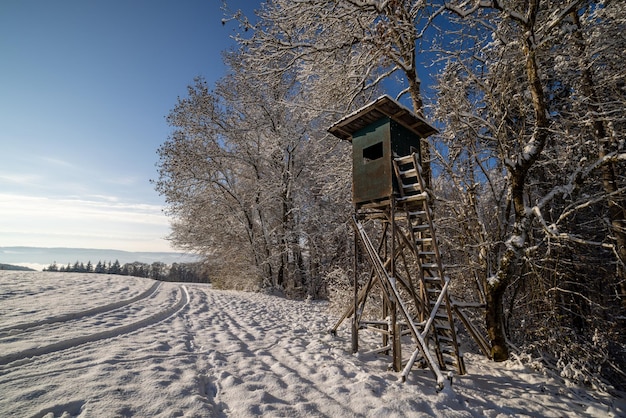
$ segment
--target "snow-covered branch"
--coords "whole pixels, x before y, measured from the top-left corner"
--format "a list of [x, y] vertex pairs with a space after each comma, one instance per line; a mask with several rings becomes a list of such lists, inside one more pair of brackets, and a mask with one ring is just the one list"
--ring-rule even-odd
[[480, 9], [493, 9], [502, 12], [510, 18], [523, 24], [527, 25], [529, 21], [528, 16], [513, 9], [508, 8], [504, 1], [500, 0], [476, 0], [472, 1], [468, 0], [464, 0], [459, 3], [449, 2], [445, 2], [445, 8], [450, 11], [456, 14], [462, 18], [466, 18], [477, 12]]

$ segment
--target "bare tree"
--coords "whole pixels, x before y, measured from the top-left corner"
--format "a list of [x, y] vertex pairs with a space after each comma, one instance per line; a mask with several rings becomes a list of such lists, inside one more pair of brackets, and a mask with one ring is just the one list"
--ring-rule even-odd
[[[446, 205], [466, 227], [456, 235], [472, 238], [465, 260], [473, 260], [485, 289], [487, 304], [486, 320], [495, 360], [508, 358], [507, 336], [524, 333], [524, 321], [535, 321], [535, 341], [542, 337], [561, 348], [585, 328], [587, 341], [596, 341], [592, 324], [604, 317], [616, 300], [607, 289], [619, 289], [622, 262], [617, 243], [623, 215], [623, 177], [619, 176], [624, 144], [619, 139], [623, 120], [616, 108], [624, 103], [618, 80], [623, 78], [623, 69], [615, 65], [612, 58], [622, 47], [619, 41], [598, 43], [599, 36], [619, 29], [625, 7], [614, 3], [601, 7], [592, 2], [574, 1], [568, 3], [545, 1], [515, 2], [477, 1], [448, 3], [446, 7], [462, 18], [454, 23], [464, 27], [464, 39], [454, 38], [452, 43], [463, 43], [465, 48], [445, 47], [452, 53], [438, 84], [442, 95], [436, 112], [448, 123], [444, 134], [445, 150], [440, 159], [448, 184], [454, 184], [455, 200]], [[567, 317], [571, 333], [566, 336], [557, 332], [558, 323], [564, 324]], [[595, 93], [592, 72], [602, 79], [602, 94]], [[513, 326], [514, 311], [522, 306], [526, 315]], [[610, 220], [610, 228], [604, 220], [604, 212]], [[610, 125], [615, 133], [607, 134]], [[454, 208], [455, 201], [462, 209]]]
[[[323, 0], [299, 1], [278, 0], [264, 3], [257, 13], [258, 21], [253, 25], [239, 13], [235, 13], [246, 30], [253, 29], [253, 35], [240, 37], [240, 41], [250, 52], [251, 57], [250, 64], [255, 68], [266, 68], [265, 76], [275, 76], [285, 71], [294, 71], [301, 87], [320, 100], [311, 100], [307, 105], [318, 111], [329, 111], [321, 103], [345, 103], [351, 108], [357, 107], [381, 90], [383, 82], [399, 81], [402, 87], [397, 97], [408, 96], [417, 115], [423, 115], [424, 107], [418, 70], [419, 62], [419, 44], [435, 18], [444, 10], [443, 6], [422, 1], [340, 0], [331, 2]], [[424, 175], [430, 178], [429, 146], [425, 139], [422, 144], [422, 154], [425, 158]], [[343, 108], [336, 115], [343, 115], [348, 109]], [[273, 62], [281, 62], [282, 66], [273, 66]]]
[[272, 234], [276, 226], [273, 219], [283, 204], [279, 188], [284, 177], [274, 171], [283, 159], [277, 132], [281, 109], [267, 104], [262, 95], [269, 93], [270, 97], [281, 92], [262, 92], [252, 88], [244, 74], [236, 69], [233, 73], [219, 82], [214, 92], [210, 92], [205, 82], [199, 79], [189, 89], [187, 98], [180, 99], [178, 104], [168, 117], [168, 121], [175, 129], [171, 138], [158, 150], [161, 157], [157, 190], [166, 197], [170, 214], [174, 219], [172, 239], [176, 245], [223, 260], [224, 271], [249, 274], [249, 283], [260, 285], [263, 280], [277, 286], [275, 254], [272, 253]]
[[[155, 188], [167, 198], [168, 211], [173, 220], [173, 232], [171, 238], [175, 245], [201, 254], [211, 260], [212, 269], [219, 275], [213, 282], [226, 287], [279, 289], [292, 296], [321, 296], [325, 290], [320, 276], [335, 262], [336, 249], [322, 244], [329, 234], [319, 224], [323, 222], [330, 226], [345, 210], [345, 198], [340, 203], [344, 208], [336, 211], [336, 204], [320, 196], [319, 178], [332, 179], [333, 171], [327, 169], [339, 144], [321, 142], [319, 125], [325, 126], [330, 120], [320, 121], [318, 114], [307, 111], [302, 102], [305, 98], [290, 73], [284, 72], [277, 78], [268, 79], [251, 67], [250, 56], [241, 50], [224, 55], [231, 72], [211, 92], [205, 81], [199, 78], [168, 116], [168, 121], [175, 131], [160, 149], [159, 179]], [[341, 189], [346, 191], [347, 177]]]

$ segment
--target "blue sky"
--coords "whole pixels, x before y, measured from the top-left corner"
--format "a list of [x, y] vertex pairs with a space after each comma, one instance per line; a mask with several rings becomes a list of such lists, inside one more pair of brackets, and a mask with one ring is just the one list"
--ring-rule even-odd
[[[30, 246], [104, 248], [132, 251], [175, 251], [165, 239], [169, 231], [169, 222], [162, 212], [164, 201], [154, 190], [149, 179], [156, 179], [157, 150], [171, 132], [164, 119], [196, 75], [202, 75], [211, 83], [225, 74], [220, 52], [234, 45], [231, 38], [236, 28], [235, 23], [222, 25], [222, 0], [61, 0], [55, 1], [1, 0], [0, 9], [0, 246]], [[230, 9], [259, 7], [260, 1], [228, 1]]]

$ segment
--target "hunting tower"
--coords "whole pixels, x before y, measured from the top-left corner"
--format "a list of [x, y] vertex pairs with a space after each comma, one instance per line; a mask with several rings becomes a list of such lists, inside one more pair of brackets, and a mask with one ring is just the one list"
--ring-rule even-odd
[[[354, 298], [331, 331], [335, 333], [345, 319], [352, 318], [352, 351], [357, 352], [359, 348], [359, 332], [364, 329], [382, 335], [382, 345], [372, 351], [392, 355], [393, 370], [401, 372], [404, 381], [415, 363], [430, 368], [437, 380], [437, 385], [440, 390], [446, 381], [441, 371], [455, 369], [460, 375], [465, 373], [463, 358], [456, 336], [455, 317], [463, 323], [482, 351], [488, 353], [487, 343], [448, 294], [450, 280], [445, 274], [436, 238], [427, 180], [422, 177], [422, 167], [429, 162], [421, 161], [420, 142], [437, 131], [424, 120], [388, 96], [383, 96], [336, 122], [329, 130], [335, 137], [352, 142], [353, 158], [353, 200], [355, 211], [352, 220], [355, 240]], [[368, 261], [369, 269], [363, 270], [360, 262], [363, 258]], [[408, 345], [410, 349], [404, 357], [402, 347]], [[364, 258], [359, 255], [359, 250], [364, 251]]]

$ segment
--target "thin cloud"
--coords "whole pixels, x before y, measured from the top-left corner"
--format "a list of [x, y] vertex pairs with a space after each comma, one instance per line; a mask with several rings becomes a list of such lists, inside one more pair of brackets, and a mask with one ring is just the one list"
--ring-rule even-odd
[[41, 182], [42, 178], [41, 176], [32, 174], [27, 174], [5, 173], [0, 173], [0, 183], [10, 183], [8, 184], [27, 186], [36, 185]]
[[133, 186], [137, 184], [142, 181], [146, 181], [142, 178], [140, 178], [136, 176], [126, 176], [122, 177], [118, 177], [108, 178], [107, 183], [118, 186]]
[[125, 223], [131, 222], [155, 224], [169, 224], [167, 218], [163, 215], [161, 206], [149, 204], [123, 202], [109, 195], [106, 200], [90, 200], [82, 198], [65, 198], [35, 197], [22, 195], [0, 194], [0, 216], [22, 216], [27, 213], [31, 216], [36, 215], [48, 218], [52, 216], [77, 220], [86, 219], [92, 220], [97, 219], [114, 220]]
[[111, 202], [118, 202], [121, 200], [116, 196], [107, 195], [95, 194], [89, 194], [84, 197], [89, 199], [87, 200], [99, 200]]
[[168, 219], [162, 212], [162, 207], [157, 205], [127, 202], [113, 196], [96, 196], [77, 198], [59, 198], [41, 197], [13, 194], [0, 194], [0, 236], [5, 245], [30, 245], [23, 242], [48, 242], [50, 246], [67, 246], [71, 243], [82, 242], [89, 248], [98, 247], [125, 249], [132, 251], [144, 251], [157, 247], [165, 251], [169, 246], [164, 239], [170, 232], [170, 224]]
[[75, 164], [72, 163], [68, 161], [57, 158], [55, 158], [47, 156], [38, 156], [37, 159], [47, 164], [59, 167], [68, 168], [76, 168]]

